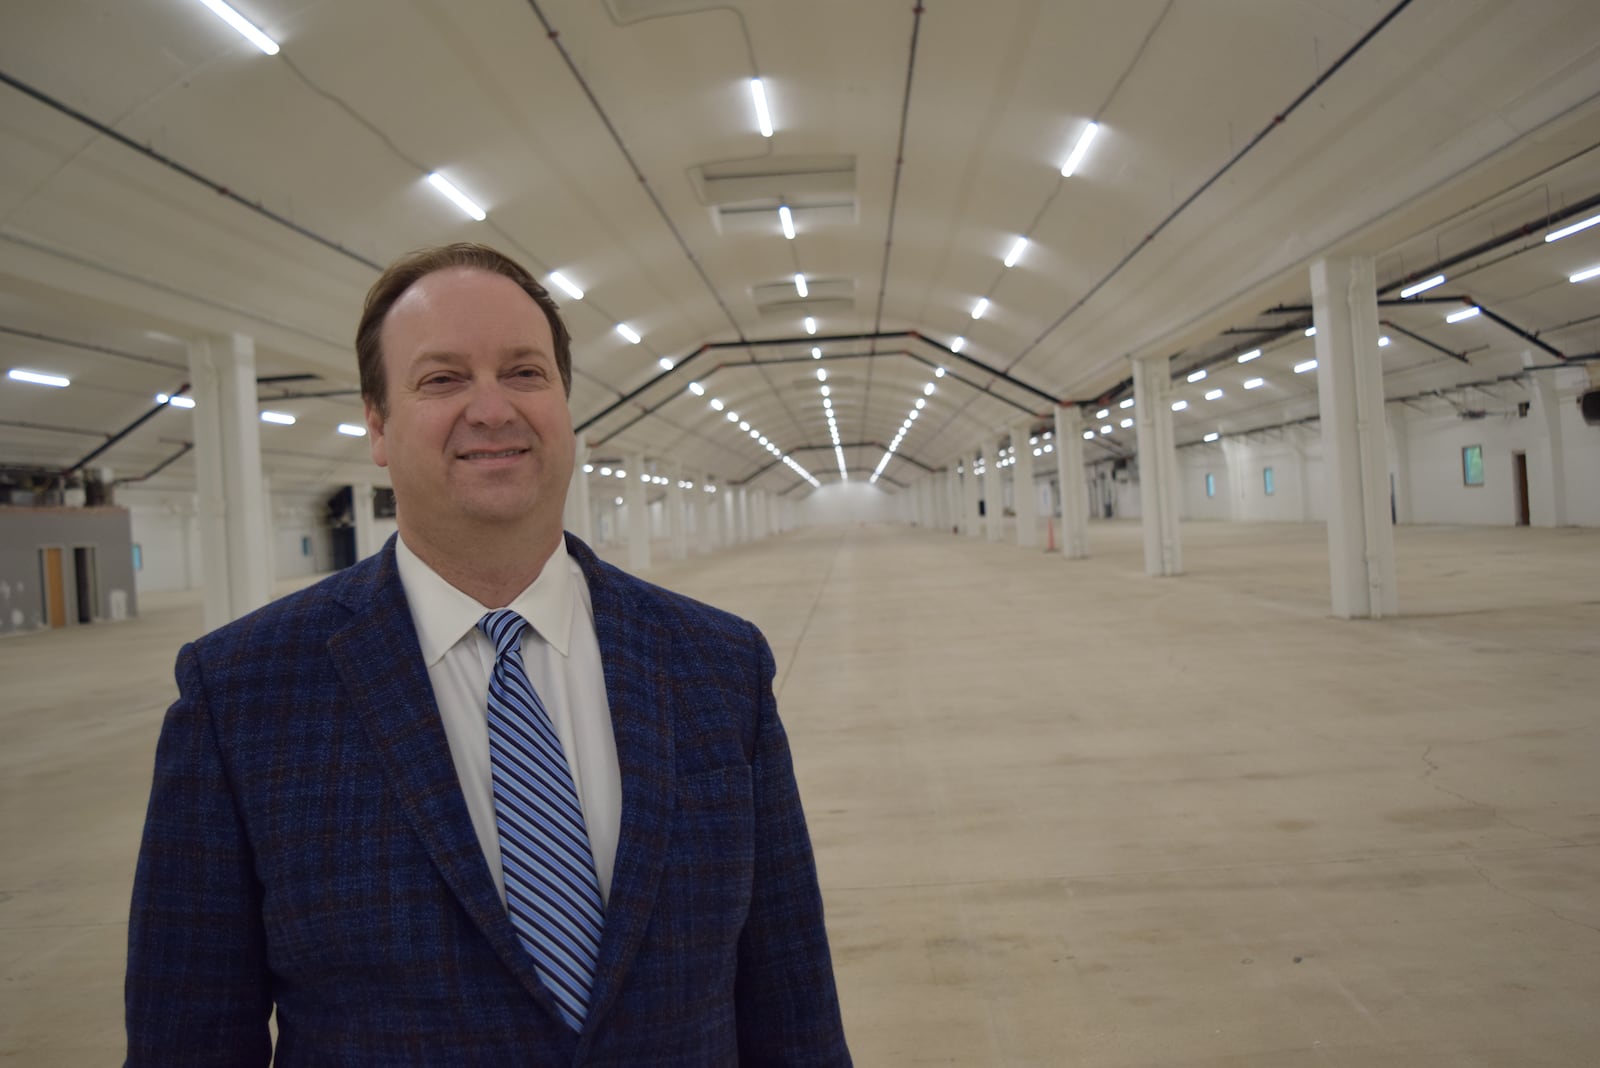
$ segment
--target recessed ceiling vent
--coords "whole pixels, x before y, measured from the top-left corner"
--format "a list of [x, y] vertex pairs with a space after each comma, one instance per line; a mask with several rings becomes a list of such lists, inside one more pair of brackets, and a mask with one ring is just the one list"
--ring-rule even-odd
[[786, 203], [791, 209], [796, 229], [801, 232], [826, 226], [853, 225], [858, 221], [855, 157], [850, 155], [794, 155], [705, 164], [692, 168], [689, 175], [700, 200], [711, 209], [713, 223], [721, 233], [781, 231], [776, 209]]
[[800, 323], [805, 316], [830, 317], [854, 314], [856, 309], [855, 279], [810, 278], [807, 298], [800, 298], [792, 281], [775, 282], [753, 286], [750, 294], [762, 318], [788, 318]]

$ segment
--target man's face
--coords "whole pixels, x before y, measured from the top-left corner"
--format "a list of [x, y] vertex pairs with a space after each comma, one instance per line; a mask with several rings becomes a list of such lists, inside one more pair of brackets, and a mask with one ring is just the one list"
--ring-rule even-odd
[[524, 532], [534, 537], [557, 536], [575, 454], [574, 434], [547, 318], [536, 302], [508, 277], [473, 268], [450, 268], [425, 276], [402, 294], [389, 311], [380, 336], [387, 395], [387, 417], [368, 404], [366, 418], [374, 462], [390, 470], [403, 529], [445, 550], [450, 536]]

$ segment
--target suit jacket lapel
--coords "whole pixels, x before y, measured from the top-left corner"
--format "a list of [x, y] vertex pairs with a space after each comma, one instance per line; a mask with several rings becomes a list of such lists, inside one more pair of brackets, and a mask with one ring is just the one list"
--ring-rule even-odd
[[595, 980], [579, 1050], [580, 1058], [616, 998], [648, 926], [666, 858], [667, 837], [674, 806], [674, 752], [670, 713], [671, 697], [662, 632], [653, 620], [643, 618], [624, 585], [628, 578], [600, 564], [589, 548], [569, 533], [568, 551], [582, 568], [590, 593], [621, 777], [622, 813], [618, 848]]
[[498, 955], [553, 1018], [560, 1021], [554, 1001], [539, 978], [533, 960], [520, 945], [496, 891], [464, 801], [396, 565], [393, 538], [376, 559], [352, 569], [351, 580], [341, 599], [354, 613], [348, 623], [329, 640], [329, 651], [349, 696], [365, 726], [391, 788], [412, 827], [445, 880]]

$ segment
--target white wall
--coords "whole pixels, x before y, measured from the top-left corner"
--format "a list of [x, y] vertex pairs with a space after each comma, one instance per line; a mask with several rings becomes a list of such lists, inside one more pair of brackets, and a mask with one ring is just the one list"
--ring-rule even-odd
[[[1421, 524], [1514, 525], [1517, 519], [1517, 497], [1513, 471], [1513, 453], [1525, 452], [1529, 468], [1530, 512], [1536, 524], [1549, 504], [1550, 484], [1543, 475], [1550, 449], [1536, 411], [1528, 417], [1518, 416], [1518, 404], [1533, 397], [1515, 382], [1496, 387], [1496, 396], [1472, 394], [1472, 404], [1488, 413], [1484, 418], [1466, 419], [1439, 400], [1406, 411], [1394, 429], [1403, 436], [1403, 448], [1391, 450], [1390, 469], [1395, 475], [1403, 458], [1407, 477], [1397, 480], [1401, 495], [1410, 481], [1410, 522]], [[1207, 445], [1189, 446], [1178, 451], [1184, 519], [1233, 519], [1243, 521], [1325, 521], [1325, 475], [1319, 427], [1313, 423]], [[1558, 399], [1568, 525], [1600, 526], [1600, 427], [1584, 424], [1575, 401], [1588, 382], [1581, 369], [1559, 373]], [[1464, 485], [1461, 449], [1472, 444], [1483, 447], [1484, 485], [1471, 487]], [[1208, 500], [1203, 490], [1206, 471], [1217, 475], [1217, 496]], [[1264, 494], [1262, 470], [1269, 465], [1274, 469], [1275, 494]]]
[[899, 518], [898, 497], [869, 483], [854, 480], [846, 482], [827, 482], [794, 506], [794, 523], [798, 527], [867, 523], [896, 522]]

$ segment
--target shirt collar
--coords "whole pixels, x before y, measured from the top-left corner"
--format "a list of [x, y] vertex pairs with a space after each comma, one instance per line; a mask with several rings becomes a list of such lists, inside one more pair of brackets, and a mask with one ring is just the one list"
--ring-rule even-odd
[[[410, 550], [403, 538], [397, 538], [395, 557], [426, 667], [431, 668], [464, 637], [472, 634], [483, 615], [491, 610], [449, 583]], [[507, 605], [525, 619], [534, 630], [562, 656], [568, 655], [575, 589], [564, 537], [535, 580]]]

